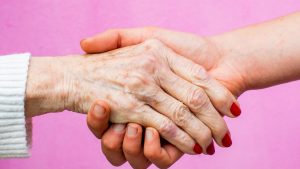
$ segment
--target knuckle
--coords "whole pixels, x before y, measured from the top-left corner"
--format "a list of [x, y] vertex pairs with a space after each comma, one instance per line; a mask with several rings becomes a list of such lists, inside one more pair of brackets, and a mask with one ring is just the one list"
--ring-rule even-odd
[[171, 121], [166, 119], [165, 121], [164, 119], [159, 127], [159, 131], [160, 133], [169, 137], [174, 137], [176, 134], [176, 125]]
[[144, 151], [145, 158], [146, 157], [149, 159], [157, 159], [155, 158], [159, 157], [159, 155], [158, 151], [148, 150], [149, 151]]
[[164, 46], [162, 42], [156, 39], [149, 39], [145, 41], [144, 44], [145, 48], [149, 50], [154, 49], [152, 50], [157, 49], [161, 47]]
[[158, 58], [153, 55], [144, 55], [146, 56], [141, 56], [143, 57], [139, 58], [139, 63], [142, 69], [149, 73], [153, 74], [155, 71], [159, 62]]
[[119, 145], [114, 142], [113, 142], [109, 139], [102, 139], [102, 143], [103, 149], [104, 147], [107, 151], [116, 152], [119, 150]]
[[210, 77], [206, 70], [202, 67], [196, 64], [193, 64], [191, 67], [190, 71], [191, 73], [192, 82], [196, 85], [201, 86], [205, 86], [209, 85], [210, 81]]
[[125, 146], [124, 145], [123, 149], [125, 153], [131, 156], [135, 156], [139, 155], [141, 151], [140, 150], [140, 149], [133, 148], [129, 148]]
[[158, 97], [160, 92], [160, 90], [157, 86], [150, 84], [149, 85], [142, 88], [137, 88], [134, 90], [135, 91], [130, 93], [134, 95], [135, 98], [136, 98], [140, 101], [138, 105], [138, 101], [135, 99], [133, 101], [129, 104], [134, 105], [129, 107], [133, 109], [135, 108], [133, 107], [140, 106], [138, 107], [144, 106], [144, 103], [147, 103], [151, 105], [156, 105], [160, 103], [161, 98]]
[[191, 89], [190, 96], [188, 99], [188, 105], [192, 108], [196, 110], [200, 110], [205, 109], [209, 106], [209, 99], [205, 92], [202, 89], [198, 88], [196, 89]]
[[225, 110], [230, 103], [231, 101], [231, 94], [230, 96], [229, 92], [219, 92], [219, 95], [214, 98], [214, 100], [216, 107], [217, 107], [222, 110]]
[[128, 79], [124, 85], [126, 85], [124, 86], [130, 90], [133, 90], [141, 88], [149, 83], [149, 79], [141, 74], [134, 72], [136, 73], [132, 73], [127, 79]]
[[174, 121], [178, 126], [183, 127], [187, 126], [187, 123], [189, 119], [190, 112], [188, 108], [184, 105], [182, 104], [178, 104], [180, 105], [176, 105], [174, 110], [173, 119]]

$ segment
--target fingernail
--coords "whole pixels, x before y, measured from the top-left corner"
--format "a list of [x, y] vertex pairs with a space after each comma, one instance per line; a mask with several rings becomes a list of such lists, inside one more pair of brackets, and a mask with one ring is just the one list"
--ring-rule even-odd
[[202, 153], [202, 149], [200, 145], [197, 143], [194, 145], [193, 151], [197, 154], [201, 154]]
[[215, 151], [213, 140], [209, 146], [208, 146], [206, 150], [207, 154], [212, 155], [216, 152]]
[[122, 133], [124, 131], [125, 125], [123, 124], [114, 124], [113, 126], [113, 130], [118, 133]]
[[146, 133], [145, 131], [146, 135], [145, 133], [146, 139], [146, 140], [150, 140], [149, 141], [153, 139], [153, 131], [152, 133], [151, 129], [146, 129]]
[[126, 135], [127, 133], [127, 136], [131, 137], [135, 137], [137, 134], [137, 128], [130, 125], [128, 125]]
[[238, 116], [241, 114], [241, 110], [237, 104], [235, 103], [234, 102], [231, 106], [230, 110], [233, 115], [237, 117]]
[[223, 146], [228, 147], [230, 147], [232, 145], [232, 141], [230, 136], [228, 132], [227, 132], [223, 138], [222, 141]]
[[105, 113], [105, 109], [101, 106], [96, 104], [94, 107], [94, 113], [97, 117], [101, 118], [104, 117]]

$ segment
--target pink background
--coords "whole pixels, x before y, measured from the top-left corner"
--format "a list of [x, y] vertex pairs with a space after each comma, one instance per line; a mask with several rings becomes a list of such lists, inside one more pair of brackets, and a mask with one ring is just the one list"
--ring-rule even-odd
[[[129, 27], [136, 27], [154, 25], [203, 35], [219, 33], [250, 24], [266, 20], [300, 10], [300, 0], [186, 0], [182, 1], [166, 0], [151, 0], [147, 1], [135, 0], [127, 1], [115, 0], [111, 1], [98, 0], [0, 0], [0, 54], [5, 54], [30, 51], [34, 56], [73, 54], [81, 52], [79, 42], [82, 38], [110, 28]], [[191, 168], [214, 169], [218, 168], [235, 169], [241, 168], [246, 169], [260, 168], [265, 169], [300, 168], [300, 120], [299, 109], [300, 91], [299, 82], [291, 83], [259, 91], [250, 91], [240, 97], [243, 113], [239, 119], [227, 119], [234, 142], [232, 147], [227, 149], [217, 148], [215, 156], [185, 156], [176, 163], [172, 168]], [[26, 169], [32, 168], [47, 169], [54, 168], [59, 169], [63, 168], [82, 169], [114, 168], [107, 162], [100, 149], [99, 141], [94, 138], [87, 128], [85, 120], [86, 116], [68, 112], [53, 114], [34, 118], [34, 122], [32, 156], [27, 159], [20, 159], [0, 160], [0, 168], [11, 169], [11, 168]], [[120, 168], [130, 168], [127, 163]]]

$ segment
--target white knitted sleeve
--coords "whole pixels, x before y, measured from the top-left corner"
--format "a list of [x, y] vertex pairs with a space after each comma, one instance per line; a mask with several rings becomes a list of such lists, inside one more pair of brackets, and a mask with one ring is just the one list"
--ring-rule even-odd
[[13, 157], [25, 157], [29, 156], [29, 149], [31, 137], [31, 119], [25, 119], [24, 110], [24, 101], [26, 85], [28, 67], [30, 56], [29, 52], [22, 54], [16, 54], [12, 55], [0, 56], [0, 158]]

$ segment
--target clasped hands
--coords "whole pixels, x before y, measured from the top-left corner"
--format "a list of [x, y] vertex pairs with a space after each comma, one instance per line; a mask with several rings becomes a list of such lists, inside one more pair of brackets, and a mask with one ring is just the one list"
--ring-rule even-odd
[[[192, 154], [215, 154], [214, 142], [222, 147], [228, 147], [232, 144], [230, 132], [222, 116], [237, 117], [241, 112], [236, 97], [246, 90], [245, 73], [234, 55], [227, 55], [228, 50], [224, 50], [213, 37], [202, 37], [194, 35], [155, 28], [140, 28], [134, 29], [111, 30], [81, 41], [81, 47], [88, 54], [69, 57], [31, 57], [26, 88], [25, 109], [26, 116], [31, 117], [49, 112], [60, 112], [64, 110], [85, 113], [89, 112], [87, 120], [89, 127], [96, 137], [101, 138], [102, 150], [107, 158], [113, 165], [118, 166], [128, 161], [133, 168], [146, 168], [152, 163], [161, 168], [167, 168], [180, 158], [183, 153]], [[114, 124], [108, 127], [108, 121]]]
[[[225, 58], [211, 39], [155, 28], [143, 28], [139, 29], [112, 30], [84, 40], [80, 43], [84, 51], [91, 54], [74, 58], [67, 64], [68, 68], [64, 75], [68, 85], [67, 90], [68, 96], [67, 109], [78, 112], [87, 112], [92, 104], [94, 108], [99, 100], [106, 105], [106, 111], [110, 110], [110, 122], [115, 124], [103, 134], [102, 148], [108, 160], [114, 165], [120, 165], [127, 160], [135, 168], [144, 168], [153, 163], [161, 168], [168, 167], [178, 159], [183, 153], [194, 154], [214, 154], [214, 142], [222, 147], [228, 147], [232, 144], [229, 130], [222, 116], [235, 117], [239, 116], [241, 112], [236, 98], [242, 90], [241, 80], [229, 61]], [[135, 140], [126, 139], [124, 125], [128, 124], [126, 134], [138, 134]], [[88, 120], [90, 128], [94, 131], [93, 126], [97, 126], [93, 120]], [[145, 139], [142, 144], [142, 127], [146, 128]], [[168, 142], [161, 144], [159, 136]], [[128, 147], [133, 147], [131, 151]]]

